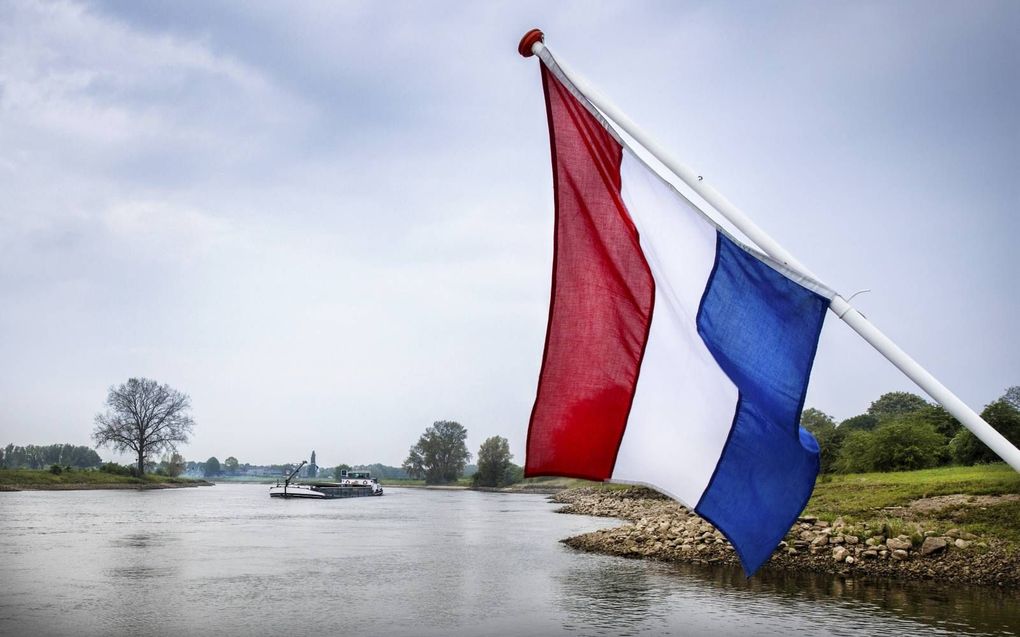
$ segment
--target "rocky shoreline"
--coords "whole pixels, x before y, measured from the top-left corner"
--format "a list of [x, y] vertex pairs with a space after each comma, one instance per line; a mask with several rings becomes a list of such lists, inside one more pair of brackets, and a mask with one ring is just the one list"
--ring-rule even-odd
[[[942, 534], [924, 533], [912, 537], [901, 534], [888, 538], [889, 528], [867, 528], [868, 524], [849, 526], [840, 517], [830, 522], [807, 516], [799, 518], [764, 568], [816, 572], [843, 576], [880, 577], [988, 585], [1020, 590], [1020, 551], [1010, 551], [1003, 542], [951, 529]], [[567, 545], [580, 550], [627, 557], [686, 563], [740, 565], [731, 543], [709, 523], [675, 501], [643, 487], [624, 489], [583, 488], [566, 490], [552, 496], [549, 500], [566, 505], [557, 512], [626, 519], [630, 524], [563, 539]]]

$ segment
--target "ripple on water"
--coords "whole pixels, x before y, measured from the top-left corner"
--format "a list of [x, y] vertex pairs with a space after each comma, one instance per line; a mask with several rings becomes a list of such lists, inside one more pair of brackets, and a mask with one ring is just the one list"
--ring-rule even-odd
[[166, 578], [174, 574], [177, 569], [170, 567], [164, 567], [136, 565], [108, 568], [104, 573], [113, 578], [119, 578], [133, 580], [145, 580], [161, 578]]
[[152, 492], [63, 492], [43, 501], [26, 498], [3, 499], [4, 516], [0, 516], [0, 569], [0, 634], [195, 634], [216, 626], [220, 633], [291, 634], [312, 631], [333, 635], [455, 636], [464, 635], [653, 635], [669, 634], [860, 635], [1016, 635], [1020, 622], [1020, 597], [994, 590], [864, 581], [764, 571], [748, 581], [737, 568], [682, 566], [580, 553], [558, 542], [569, 535], [620, 525], [618, 520], [556, 514], [543, 496], [393, 489], [385, 497], [327, 502], [270, 501], [263, 486], [219, 485], [211, 489]]

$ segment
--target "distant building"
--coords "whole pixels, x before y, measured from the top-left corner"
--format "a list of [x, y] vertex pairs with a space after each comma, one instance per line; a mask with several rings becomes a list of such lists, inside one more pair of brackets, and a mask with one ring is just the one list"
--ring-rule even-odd
[[307, 477], [313, 478], [317, 477], [318, 471], [318, 467], [316, 463], [316, 454], [314, 450], [311, 452], [310, 461], [307, 467]]

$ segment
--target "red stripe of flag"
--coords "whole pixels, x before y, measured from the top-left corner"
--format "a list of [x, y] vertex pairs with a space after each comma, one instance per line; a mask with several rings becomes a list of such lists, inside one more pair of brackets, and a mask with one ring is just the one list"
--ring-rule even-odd
[[620, 170], [622, 147], [567, 89], [542, 65], [552, 156], [556, 214], [552, 294], [544, 355], [536, 399], [529, 428], [525, 476], [554, 475], [600, 480], [610, 478], [630, 409], [649, 330], [654, 298], [654, 282], [639, 245], [638, 235], [620, 196]]

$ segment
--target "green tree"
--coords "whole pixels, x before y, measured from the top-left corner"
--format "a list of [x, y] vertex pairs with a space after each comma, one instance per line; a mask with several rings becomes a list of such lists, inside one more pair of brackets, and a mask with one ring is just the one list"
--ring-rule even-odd
[[341, 480], [344, 471], [350, 471], [351, 467], [346, 464], [340, 464], [334, 468], [333, 475], [335, 480], [337, 481]]
[[878, 417], [868, 414], [861, 414], [847, 419], [843, 421], [839, 424], [839, 428], [844, 434], [848, 434], [852, 431], [858, 430], [863, 431], [872, 431], [879, 423]]
[[848, 431], [845, 435], [837, 458], [833, 464], [833, 470], [842, 473], [858, 473], [872, 471], [874, 466], [874, 460], [872, 456], [873, 448], [873, 432], [858, 429]]
[[72, 467], [81, 468], [89, 468], [99, 466], [102, 462], [101, 458], [95, 450], [89, 447], [82, 445], [71, 447], [70, 456], [67, 461]]
[[942, 462], [946, 449], [947, 439], [937, 431], [933, 425], [918, 414], [914, 413], [901, 416], [884, 423], [874, 430], [872, 444], [873, 471], [898, 471], [922, 469], [936, 466]]
[[915, 413], [918, 417], [929, 423], [941, 434], [949, 441], [962, 429], [962, 424], [940, 405], [934, 404], [928, 405]]
[[1002, 398], [1005, 401], [1020, 412], [1020, 386], [1013, 386], [1008, 388]]
[[456, 481], [463, 472], [465, 465], [472, 457], [465, 444], [467, 431], [461, 424], [451, 421], [438, 421], [425, 430], [416, 445], [410, 448], [408, 457], [404, 462], [403, 467], [411, 477], [423, 477], [427, 484], [444, 484]]
[[107, 411], [96, 415], [93, 438], [99, 446], [110, 445], [117, 451], [132, 451], [136, 455], [138, 474], [144, 474], [147, 457], [166, 451], [175, 451], [177, 444], [186, 443], [194, 425], [190, 412], [190, 397], [168, 386], [146, 378], [131, 378], [124, 384], [110, 387], [106, 401]]
[[238, 471], [239, 463], [236, 457], [231, 456], [226, 458], [223, 464], [224, 469], [228, 475], [236, 475]]
[[219, 475], [222, 472], [220, 463], [216, 457], [210, 457], [203, 465], [203, 474], [207, 477], [211, 477]]
[[[982, 418], [1014, 445], [1020, 446], [1020, 412], [1009, 402], [1008, 397], [1004, 396], [986, 407], [981, 414]], [[967, 429], [962, 429], [953, 439], [950, 444], [950, 451], [954, 461], [961, 464], [970, 465], [978, 463], [997, 462], [1001, 460], [996, 454]]]
[[426, 475], [426, 461], [419, 444], [411, 447], [408, 456], [403, 463], [402, 467], [410, 478], [417, 479], [424, 479]]
[[818, 443], [820, 451], [820, 472], [825, 473], [832, 472], [844, 438], [844, 432], [837, 428], [832, 417], [815, 408], [809, 408], [802, 411], [800, 426], [812, 433]]
[[522, 466], [512, 463], [511, 463], [507, 470], [507, 475], [506, 484], [515, 484], [522, 481], [524, 478], [524, 470]]
[[513, 465], [508, 440], [499, 436], [494, 436], [485, 440], [481, 445], [478, 453], [477, 470], [472, 477], [474, 486], [495, 487], [500, 487], [511, 483], [514, 477], [512, 470]]
[[889, 392], [881, 396], [869, 406], [867, 413], [883, 421], [894, 417], [908, 414], [922, 410], [930, 404], [922, 398], [909, 392]]
[[801, 416], [800, 426], [808, 430], [813, 434], [824, 429], [835, 428], [835, 422], [832, 417], [818, 409], [812, 407], [803, 410]]

